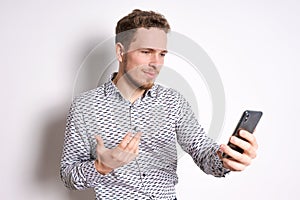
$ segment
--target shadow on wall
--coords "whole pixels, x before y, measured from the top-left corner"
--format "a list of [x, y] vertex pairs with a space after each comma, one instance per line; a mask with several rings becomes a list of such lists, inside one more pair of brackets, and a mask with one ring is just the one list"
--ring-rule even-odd
[[[42, 142], [42, 150], [39, 161], [37, 174], [39, 183], [49, 187], [54, 188], [58, 191], [61, 191], [67, 193], [69, 197], [69, 200], [96, 199], [94, 193], [92, 189], [81, 191], [75, 191], [67, 189], [63, 184], [60, 178], [60, 162], [63, 146], [64, 136], [66, 121], [66, 116], [68, 109], [62, 109], [66, 111], [59, 117], [52, 118], [45, 127], [44, 134], [45, 135]], [[60, 109], [55, 109], [59, 114], [63, 111]]]
[[[68, 98], [65, 102], [69, 102], [68, 103], [54, 108], [47, 108], [50, 110], [44, 115], [47, 116], [43, 133], [43, 137], [41, 143], [41, 150], [37, 165], [37, 183], [49, 188], [54, 189], [54, 192], [59, 192], [67, 195], [69, 200], [95, 199], [95, 195], [93, 189], [90, 189], [82, 191], [76, 191], [67, 189], [63, 184], [60, 178], [60, 161], [62, 153], [66, 123], [66, 117], [70, 107], [70, 102]], [[75, 96], [80, 93], [97, 87], [101, 78], [99, 76], [99, 72], [103, 73], [106, 70], [107, 66], [103, 66], [101, 60], [106, 60], [115, 56], [110, 53], [113, 51], [109, 51], [105, 48], [97, 49], [97, 53], [94, 52], [92, 59], [87, 59], [90, 61], [82, 64], [79, 73], [80, 80], [78, 80], [73, 92]], [[111, 48], [115, 48], [113, 43]], [[104, 40], [96, 40], [100, 42]], [[93, 43], [95, 47], [97, 43]], [[88, 55], [84, 55], [85, 58]], [[77, 71], [79, 67], [75, 70]]]

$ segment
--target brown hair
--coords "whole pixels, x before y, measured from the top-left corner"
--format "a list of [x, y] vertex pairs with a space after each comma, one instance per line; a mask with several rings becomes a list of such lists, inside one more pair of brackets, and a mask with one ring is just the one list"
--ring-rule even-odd
[[129, 14], [118, 21], [116, 28], [116, 35], [115, 42], [118, 43], [118, 42], [122, 43], [126, 50], [128, 48], [133, 38], [137, 28], [146, 28], [148, 29], [152, 27], [158, 28], [164, 30], [166, 33], [170, 30], [170, 26], [165, 17], [159, 13], [157, 13], [153, 11], [144, 11], [137, 9], [135, 9]]

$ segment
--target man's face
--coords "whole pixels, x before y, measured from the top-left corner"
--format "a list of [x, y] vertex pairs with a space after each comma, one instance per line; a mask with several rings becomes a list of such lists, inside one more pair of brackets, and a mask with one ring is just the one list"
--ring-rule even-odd
[[161, 68], [164, 63], [164, 57], [167, 52], [166, 48], [167, 38], [167, 34], [163, 30], [156, 28], [144, 29], [146, 28], [139, 28], [136, 32], [134, 37], [127, 51], [124, 56], [124, 61], [122, 66], [125, 77], [135, 86], [141, 89], [150, 89], [153, 85], [156, 78], [159, 73]]

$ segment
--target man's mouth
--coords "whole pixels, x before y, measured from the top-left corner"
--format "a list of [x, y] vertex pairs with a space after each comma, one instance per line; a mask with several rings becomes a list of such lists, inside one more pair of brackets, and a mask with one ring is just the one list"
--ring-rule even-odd
[[143, 71], [149, 78], [154, 79], [156, 77], [157, 73], [153, 71]]

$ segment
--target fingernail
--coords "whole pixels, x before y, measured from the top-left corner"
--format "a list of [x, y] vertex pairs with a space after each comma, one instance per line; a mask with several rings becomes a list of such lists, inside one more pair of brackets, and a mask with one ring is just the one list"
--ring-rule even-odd
[[222, 143], [220, 146], [220, 151], [223, 152], [225, 147], [224, 146]]
[[141, 133], [139, 131], [135, 136], [135, 137], [140, 138], [141, 137]]
[[233, 135], [230, 139], [230, 141], [234, 142], [235, 141], [235, 137]]
[[242, 136], [246, 135], [245, 134], [245, 131], [244, 130], [240, 130], [239, 134]]

